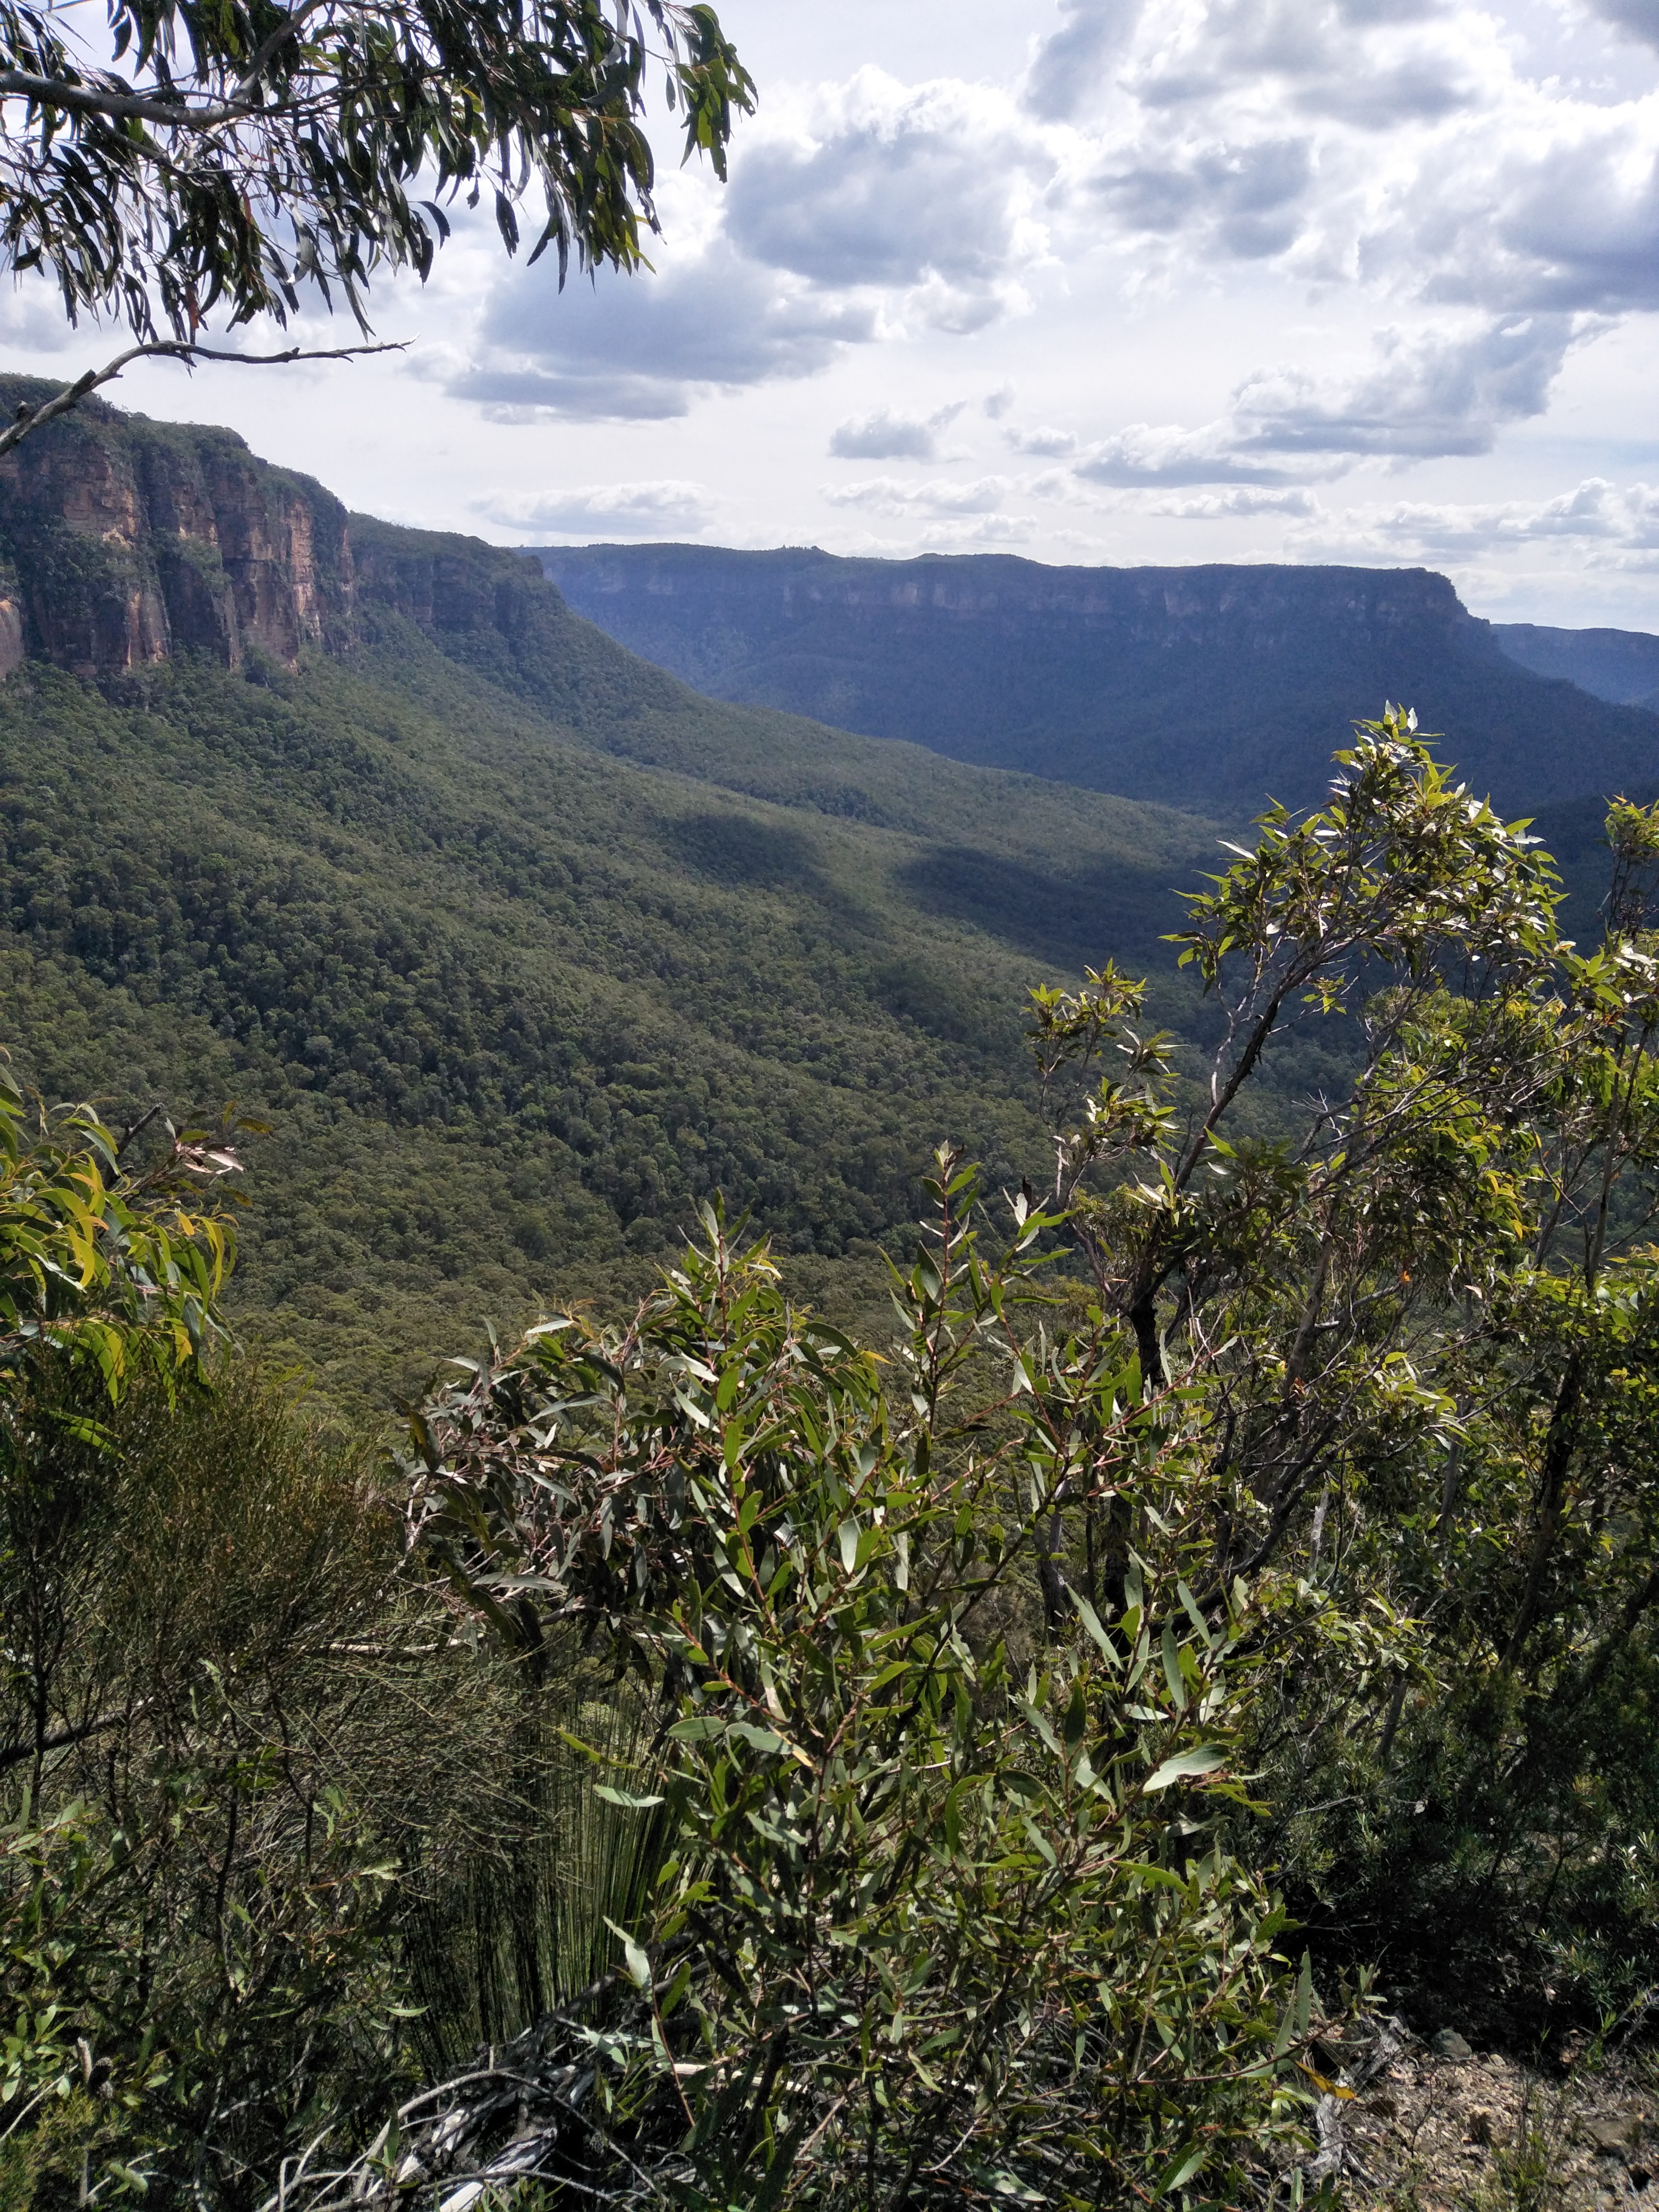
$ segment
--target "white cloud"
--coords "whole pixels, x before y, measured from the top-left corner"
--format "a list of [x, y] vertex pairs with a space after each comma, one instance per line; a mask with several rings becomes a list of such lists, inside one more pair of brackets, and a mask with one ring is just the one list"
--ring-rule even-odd
[[923, 550], [984, 550], [1001, 546], [1030, 544], [1036, 533], [1035, 518], [1020, 515], [990, 514], [970, 519], [932, 523], [921, 532], [919, 543]]
[[1543, 413], [1568, 352], [1599, 327], [1590, 319], [1537, 314], [1442, 329], [1387, 329], [1376, 335], [1370, 360], [1360, 367], [1317, 371], [1294, 365], [1253, 369], [1235, 389], [1229, 414], [1200, 428], [1134, 423], [1094, 446], [1077, 462], [1074, 473], [1084, 483], [1124, 488], [1151, 484], [1284, 483], [1306, 471], [1329, 477], [1359, 457], [1407, 460], [1488, 453], [1505, 425]]
[[854, 459], [909, 459], [930, 460], [939, 458], [939, 435], [962, 410], [965, 402], [955, 400], [925, 417], [906, 416], [886, 408], [842, 422], [831, 432], [829, 450], [833, 458]]
[[1218, 145], [1166, 160], [1107, 167], [1095, 179], [1094, 191], [1116, 223], [1129, 231], [1195, 234], [1201, 249], [1236, 258], [1255, 259], [1281, 254], [1296, 241], [1303, 228], [1304, 209], [1313, 179], [1314, 154], [1310, 137], [1284, 137]]
[[[442, 374], [450, 392], [499, 420], [648, 421], [682, 417], [703, 396], [821, 374], [850, 348], [923, 332], [969, 337], [1029, 307], [1022, 274], [1046, 248], [1036, 204], [1054, 161], [1045, 138], [1009, 95], [951, 79], [911, 88], [869, 66], [841, 85], [824, 86], [801, 112], [785, 114], [769, 135], [744, 133], [725, 192], [689, 210], [690, 246], [671, 243], [658, 273], [556, 289], [541, 269], [492, 272], [471, 345], [450, 348]], [[929, 458], [915, 441], [891, 453]]]
[[483, 314], [476, 357], [453, 368], [447, 380], [452, 392], [494, 410], [558, 416], [577, 420], [660, 419], [684, 415], [701, 392], [813, 374], [850, 343], [866, 342], [874, 333], [874, 311], [854, 302], [820, 295], [740, 258], [718, 240], [703, 255], [675, 264], [665, 272], [556, 290], [532, 270], [515, 272], [497, 285]]
[[[1102, 221], [1135, 257], [1138, 282], [1177, 283], [1194, 263], [1274, 262], [1298, 276], [1405, 302], [1468, 303], [1501, 318], [1528, 311], [1616, 313], [1659, 305], [1659, 106], [1648, 85], [1624, 98], [1581, 69], [1526, 69], [1527, 41], [1516, 25], [1467, 0], [1168, 0], [1157, 9], [1076, 3], [1033, 65], [1026, 96], [1041, 115], [1058, 112], [1041, 89], [1045, 66], [1104, 40], [1111, 64], [1075, 77], [1060, 106], [1079, 125], [1060, 194], [1075, 232]], [[1625, 30], [1659, 45], [1659, 0], [1597, 0], [1601, 15]]]
[[[493, 283], [466, 357], [450, 361], [447, 388], [500, 420], [674, 421], [711, 395], [819, 376], [860, 349], [981, 338], [1035, 309], [1042, 271], [1110, 271], [1136, 297], [1172, 294], [1200, 271], [1273, 271], [1335, 304], [1323, 342], [1283, 364], [1232, 362], [1228, 410], [1206, 422], [1042, 423], [1009, 433], [1015, 451], [1076, 461], [1079, 482], [1104, 487], [1294, 484], [1362, 456], [1405, 463], [1489, 453], [1506, 428], [1545, 414], [1566, 356], [1631, 312], [1659, 307], [1659, 97], [1533, 62], [1514, 24], [1467, 0], [1060, 0], [1057, 21], [1012, 87], [944, 76], [912, 85], [868, 63], [839, 81], [791, 91], [738, 139], [729, 189], [684, 202], [694, 251], [670, 246], [659, 275], [556, 293], [523, 271]], [[836, 423], [829, 449], [838, 459], [941, 461], [939, 410], [867, 405]], [[1659, 40], [1659, 0], [1585, 0], [1615, 32]], [[1368, 360], [1332, 359], [1356, 320], [1375, 331]], [[981, 403], [994, 421], [1012, 403], [1007, 382]]]
[[1621, 563], [1659, 552], [1659, 488], [1639, 481], [1621, 488], [1596, 477], [1547, 501], [1473, 503], [1407, 501], [1349, 508], [1296, 533], [1292, 541], [1298, 557], [1397, 562], [1406, 557], [1435, 562], [1462, 562], [1510, 549], [1568, 542], [1581, 563]]
[[674, 532], [701, 531], [711, 520], [720, 503], [701, 483], [660, 480], [584, 485], [530, 494], [499, 494], [478, 503], [481, 514], [513, 529], [583, 539], [650, 539]]
[[1073, 120], [1089, 107], [1100, 85], [1131, 41], [1142, 13], [1142, 0], [1061, 0], [1062, 26], [1040, 42], [1030, 64], [1024, 88], [1024, 100], [1036, 114], [1050, 120]]
[[1438, 456], [1488, 452], [1501, 425], [1542, 413], [1569, 348], [1584, 331], [1571, 316], [1538, 314], [1485, 323], [1471, 331], [1387, 330], [1378, 334], [1374, 360], [1357, 374], [1322, 376], [1296, 367], [1255, 372], [1237, 388], [1234, 403], [1234, 442], [1239, 448], [1260, 452]]
[[964, 484], [944, 478], [919, 483], [885, 476], [847, 484], [823, 486], [823, 497], [837, 507], [855, 507], [891, 516], [917, 512], [937, 514], [988, 514], [997, 510], [1012, 488], [1009, 479], [994, 474]]
[[1050, 426], [1039, 426], [1029, 430], [1011, 429], [1006, 434], [1009, 444], [1018, 452], [1051, 459], [1069, 456], [1077, 451], [1079, 441], [1075, 434]]
[[1184, 118], [1226, 106], [1297, 113], [1370, 132], [1437, 122], [1488, 97], [1492, 33], [1471, 9], [1434, 0], [1359, 0], [1359, 4], [1300, 0], [1175, 0], [1145, 15], [1122, 79], [1140, 106]]
[[1532, 144], [1521, 132], [1505, 137], [1490, 177], [1475, 178], [1483, 190], [1453, 227], [1431, 289], [1441, 295], [1560, 309], [1618, 313], [1659, 307], [1659, 117], [1651, 100], [1638, 106], [1564, 114]]
[[868, 67], [821, 101], [808, 133], [793, 141], [760, 144], [735, 166], [726, 211], [726, 235], [751, 260], [829, 289], [878, 288], [912, 295], [928, 323], [958, 331], [982, 327], [1018, 301], [1018, 269], [1033, 243], [1029, 223], [1030, 186], [1053, 167], [1041, 134], [1023, 126], [1012, 103], [985, 89], [948, 79], [910, 88]]
[[1652, 46], [1659, 46], [1659, 0], [1591, 0], [1596, 14], [1611, 25], [1630, 37]]
[[1252, 487], [1236, 487], [1222, 492], [1201, 494], [1185, 498], [1164, 497], [1141, 500], [1138, 512], [1182, 520], [1211, 520], [1274, 514], [1294, 516], [1309, 516], [1319, 512], [1319, 501], [1305, 489], [1273, 489]]
[[44, 276], [26, 277], [0, 287], [0, 345], [25, 353], [57, 353], [67, 349], [75, 341], [76, 332], [64, 316], [61, 296]]
[[1287, 472], [1282, 465], [1250, 459], [1235, 450], [1243, 441], [1235, 423], [1219, 421], [1192, 430], [1181, 426], [1133, 423], [1097, 444], [1079, 461], [1073, 474], [1085, 483], [1125, 489], [1145, 485], [1198, 485], [1234, 481], [1260, 483], [1282, 483]]

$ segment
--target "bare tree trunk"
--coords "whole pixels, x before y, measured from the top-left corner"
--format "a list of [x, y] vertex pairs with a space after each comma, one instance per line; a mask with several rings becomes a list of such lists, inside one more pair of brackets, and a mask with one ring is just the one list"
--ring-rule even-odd
[[1396, 1683], [1390, 1699], [1377, 1752], [1378, 1765], [1386, 1770], [1389, 1766], [1395, 1737], [1401, 1717], [1408, 1686], [1407, 1677], [1402, 1674]]
[[1134, 1332], [1141, 1375], [1142, 1401], [1158, 1395], [1168, 1387], [1169, 1380], [1161, 1334], [1158, 1329], [1155, 1292], [1149, 1289], [1139, 1293], [1126, 1315]]
[[1559, 1530], [1561, 1506], [1576, 1441], [1577, 1415], [1582, 1394], [1583, 1356], [1576, 1349], [1570, 1357], [1557, 1394], [1546, 1443], [1540, 1491], [1539, 1521], [1515, 1623], [1500, 1664], [1506, 1670], [1516, 1666], [1534, 1620], [1547, 1568]]

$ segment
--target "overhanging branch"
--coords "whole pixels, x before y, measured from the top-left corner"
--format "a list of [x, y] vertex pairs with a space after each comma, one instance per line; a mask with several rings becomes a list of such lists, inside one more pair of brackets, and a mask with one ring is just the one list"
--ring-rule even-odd
[[292, 348], [271, 354], [254, 355], [211, 348], [181, 340], [156, 340], [131, 346], [100, 369], [91, 370], [38, 407], [21, 406], [13, 422], [0, 431], [0, 459], [11, 451], [27, 434], [75, 408], [87, 396], [118, 377], [136, 361], [149, 358], [174, 359], [191, 366], [198, 361], [257, 365], [280, 365], [305, 361], [337, 361], [406, 349], [407, 342], [385, 342], [330, 349]]
[[114, 120], [138, 120], [168, 128], [206, 129], [257, 112], [244, 97], [228, 100], [207, 101], [192, 107], [183, 97], [118, 89], [95, 82], [78, 84], [15, 69], [0, 70], [0, 97], [17, 97], [43, 109], [98, 115]]

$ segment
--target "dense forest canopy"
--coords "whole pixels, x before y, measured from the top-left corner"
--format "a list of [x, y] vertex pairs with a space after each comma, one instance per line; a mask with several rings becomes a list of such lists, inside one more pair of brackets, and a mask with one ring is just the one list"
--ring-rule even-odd
[[[319, 484], [258, 462], [230, 434], [144, 422], [93, 402], [1, 461], [0, 625], [10, 607], [26, 658], [0, 694], [1, 955], [18, 1069], [52, 1097], [93, 1097], [123, 1121], [161, 1099], [199, 1119], [233, 1097], [273, 1131], [250, 1142], [237, 1322], [281, 1360], [301, 1360], [342, 1403], [412, 1390], [463, 1326], [514, 1328], [542, 1297], [637, 1293], [700, 1200], [723, 1190], [845, 1315], [885, 1299], [878, 1247], [909, 1221], [933, 1140], [948, 1133], [1005, 1178], [1040, 1139], [1022, 1058], [1018, 1006], [1033, 973], [1059, 981], [1105, 945], [1147, 963], [1213, 830], [1175, 814], [961, 769], [933, 755], [701, 697], [576, 618], [528, 562], [474, 541], [351, 518]], [[1198, 994], [1173, 979], [1162, 987], [1164, 1018], [1187, 1020]]]
[[[796, 1255], [873, 1265], [875, 1244], [906, 1222], [935, 1127], [947, 1127], [1007, 1174], [1040, 1138], [1019, 1064], [1018, 997], [1034, 957], [1058, 976], [1088, 926], [1145, 943], [1147, 919], [1179, 914], [1164, 887], [1195, 842], [1185, 826], [1100, 804], [1083, 816], [1026, 790], [984, 791], [942, 764], [925, 786], [933, 832], [821, 813], [773, 757], [774, 802], [751, 801], [724, 781], [628, 767], [453, 667], [407, 625], [393, 620], [359, 664], [257, 682], [200, 667], [167, 670], [115, 698], [45, 669], [14, 679], [0, 699], [7, 894], [1, 952], [18, 1065], [54, 1096], [94, 1095], [126, 1116], [163, 1097], [200, 1116], [229, 1097], [275, 1127], [250, 1145], [240, 1323], [325, 1373], [339, 1393], [383, 1394], [442, 1349], [455, 1312], [512, 1325], [537, 1295], [642, 1279], [631, 1257], [673, 1249], [692, 1203], [720, 1189]], [[882, 787], [851, 758], [838, 766], [873, 811]], [[1048, 836], [1059, 866], [1040, 897], [1025, 897]]]

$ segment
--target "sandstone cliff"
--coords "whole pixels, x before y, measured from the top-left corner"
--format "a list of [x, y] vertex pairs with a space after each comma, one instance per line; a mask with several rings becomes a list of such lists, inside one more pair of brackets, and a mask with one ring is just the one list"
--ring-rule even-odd
[[[45, 660], [85, 678], [102, 680], [191, 652], [235, 668], [256, 653], [291, 668], [306, 648], [338, 653], [364, 636], [367, 611], [382, 607], [416, 623], [488, 674], [514, 683], [526, 649], [547, 658], [547, 633], [569, 623], [559, 595], [532, 558], [454, 534], [413, 532], [353, 515], [313, 479], [264, 463], [230, 430], [156, 422], [93, 399], [29, 437], [0, 463], [0, 678], [27, 659]], [[0, 418], [57, 388], [27, 380], [0, 377]]]
[[570, 604], [625, 646], [718, 697], [810, 715], [870, 736], [909, 738], [962, 759], [1224, 817], [1252, 814], [1269, 792], [1294, 806], [1318, 799], [1352, 717], [1377, 715], [1387, 698], [1415, 706], [1425, 728], [1449, 733], [1442, 752], [1513, 811], [1591, 791], [1650, 787], [1659, 776], [1659, 720], [1534, 675], [1504, 655], [1491, 624], [1468, 613], [1448, 578], [1425, 570], [1246, 564], [1155, 568], [1054, 567], [1003, 554], [931, 556], [905, 560], [836, 557], [811, 548], [750, 552], [683, 544], [542, 549], [542, 565]]
[[[314, 481], [258, 462], [240, 437], [227, 430], [167, 425], [124, 414], [94, 399], [25, 441], [0, 463], [0, 673], [29, 656], [90, 678], [118, 674], [188, 650], [238, 666], [252, 648], [290, 666], [306, 645], [337, 649], [351, 635], [355, 585], [344, 507]], [[52, 387], [0, 378], [0, 405], [9, 416], [21, 400], [37, 401]]]
[[[1491, 624], [1470, 616], [1446, 578], [1425, 571], [1248, 565], [1157, 568], [1054, 568], [1004, 555], [848, 561], [809, 549], [745, 553], [710, 547], [589, 547], [522, 553], [352, 515], [312, 479], [261, 462], [229, 431], [153, 422], [92, 400], [0, 461], [0, 677], [28, 657], [101, 681], [188, 651], [233, 667], [262, 657], [290, 667], [307, 651], [342, 652], [418, 624], [452, 660], [611, 747], [654, 759], [650, 714], [672, 705], [673, 675], [720, 699], [790, 711], [873, 737], [911, 739], [963, 760], [1239, 819], [1271, 793], [1295, 805], [1318, 799], [1352, 715], [1378, 713], [1386, 697], [1412, 703], [1468, 780], [1511, 811], [1659, 781], [1659, 718], [1534, 674], [1504, 654]], [[619, 721], [583, 615], [656, 669], [629, 672], [631, 706]], [[0, 410], [52, 389], [0, 378]]]

